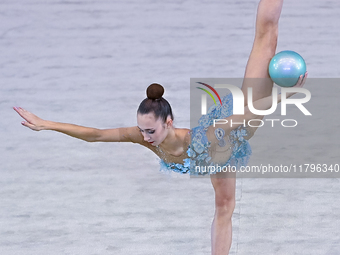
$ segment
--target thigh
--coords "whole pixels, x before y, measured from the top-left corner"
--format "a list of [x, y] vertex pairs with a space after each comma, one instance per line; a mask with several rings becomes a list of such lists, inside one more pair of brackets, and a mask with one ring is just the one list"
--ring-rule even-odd
[[248, 88], [252, 87], [253, 92], [252, 97], [252, 102], [257, 100], [271, 95], [273, 86], [273, 82], [270, 78], [268, 70], [269, 63], [271, 59], [275, 54], [277, 42], [277, 31], [273, 30], [273, 32], [259, 38], [255, 37], [254, 44], [250, 55], [247, 64], [246, 68], [243, 82], [242, 86], [242, 90], [245, 96], [245, 105], [247, 105], [248, 92]]

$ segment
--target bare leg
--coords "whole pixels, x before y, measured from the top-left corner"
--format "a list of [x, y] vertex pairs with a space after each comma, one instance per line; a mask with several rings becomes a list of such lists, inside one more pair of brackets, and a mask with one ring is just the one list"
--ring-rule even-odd
[[245, 78], [243, 82], [242, 89], [245, 96], [245, 105], [247, 105], [247, 93], [248, 87], [253, 87], [253, 102], [264, 97], [270, 96], [272, 92], [273, 84], [269, 76], [268, 69], [269, 63], [271, 59], [275, 54], [277, 44], [278, 30], [278, 24], [283, 2], [283, 0], [262, 0], [259, 4], [257, 13], [256, 24], [256, 32], [253, 47], [247, 63], [245, 74]]
[[[273, 83], [269, 76], [268, 69], [269, 63], [271, 59], [275, 54], [277, 44], [278, 32], [278, 24], [283, 3], [283, 0], [261, 0], [258, 7], [256, 22], [256, 32], [252, 50], [247, 63], [244, 80], [243, 81], [242, 88], [245, 98], [245, 107], [248, 103], [248, 97], [247, 93], [249, 87], [253, 87], [252, 102], [271, 95], [272, 93]], [[258, 127], [247, 127], [248, 136], [244, 138], [250, 139], [254, 134]], [[257, 119], [263, 119], [264, 116], [257, 116]]]
[[211, 231], [212, 253], [213, 255], [228, 254], [231, 246], [232, 240], [232, 223], [231, 219], [235, 206], [235, 198], [236, 180], [235, 175], [227, 177], [222, 175], [224, 173], [217, 173], [216, 176], [211, 174], [211, 181], [215, 191], [215, 212], [214, 219], [212, 223]]

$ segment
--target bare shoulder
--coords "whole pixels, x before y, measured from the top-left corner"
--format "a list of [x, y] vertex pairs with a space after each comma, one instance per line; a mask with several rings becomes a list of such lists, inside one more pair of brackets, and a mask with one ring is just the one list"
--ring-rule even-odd
[[183, 143], [182, 143], [184, 148], [185, 147], [189, 146], [190, 142], [190, 129], [182, 128], [176, 128], [176, 134], [180, 139]]
[[189, 134], [190, 136], [190, 129], [184, 128], [176, 128], [176, 135], [180, 136], [178, 137], [184, 138], [188, 136]]

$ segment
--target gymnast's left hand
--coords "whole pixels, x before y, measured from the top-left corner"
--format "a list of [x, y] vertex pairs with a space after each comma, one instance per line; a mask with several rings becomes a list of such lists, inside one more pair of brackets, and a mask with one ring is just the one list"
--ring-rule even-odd
[[[308, 76], [308, 72], [306, 72], [304, 76], [302, 75], [301, 74], [297, 82], [293, 87], [294, 88], [302, 88], [304, 85]], [[298, 92], [290, 92], [286, 94], [287, 98], [291, 97], [292, 96]]]
[[297, 83], [292, 87], [298, 88], [302, 88], [304, 85], [308, 76], [308, 73], [307, 70], [304, 76], [302, 75], [300, 75], [300, 76]]

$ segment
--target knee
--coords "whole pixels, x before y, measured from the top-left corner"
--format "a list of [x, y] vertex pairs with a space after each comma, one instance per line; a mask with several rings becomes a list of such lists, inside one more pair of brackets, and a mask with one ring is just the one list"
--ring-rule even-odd
[[223, 217], [227, 217], [231, 218], [232, 215], [235, 207], [235, 198], [216, 198], [215, 201], [215, 206], [216, 214]]
[[[235, 207], [235, 197], [236, 179], [234, 178], [211, 178], [215, 192], [215, 211], [218, 216], [226, 216], [230, 218], [231, 218], [233, 212]], [[222, 177], [220, 176], [215, 176], [218, 177]]]

